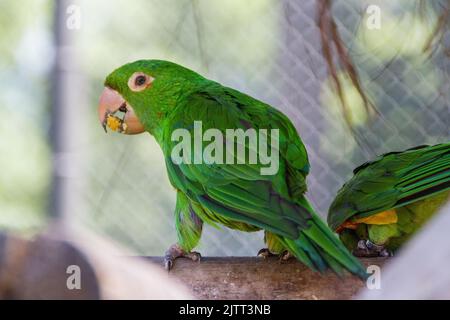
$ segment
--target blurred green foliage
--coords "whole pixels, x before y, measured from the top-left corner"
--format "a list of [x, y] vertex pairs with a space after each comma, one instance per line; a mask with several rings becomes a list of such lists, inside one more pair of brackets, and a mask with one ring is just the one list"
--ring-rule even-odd
[[2, 114], [0, 121], [0, 196], [0, 228], [15, 229], [32, 231], [42, 226], [45, 221], [50, 168], [50, 154], [47, 139], [47, 130], [49, 123], [49, 105], [48, 78], [52, 62], [51, 31], [51, 6], [49, 1], [39, 0], [14, 1], [2, 0], [0, 4], [0, 103]]

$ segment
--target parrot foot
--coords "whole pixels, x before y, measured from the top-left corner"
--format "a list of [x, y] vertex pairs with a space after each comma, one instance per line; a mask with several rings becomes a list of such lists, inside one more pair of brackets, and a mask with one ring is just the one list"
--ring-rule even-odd
[[357, 245], [357, 249], [353, 250], [353, 254], [358, 257], [384, 257], [393, 256], [392, 252], [387, 249], [382, 245], [378, 245], [373, 243], [369, 240], [360, 240]]
[[260, 250], [259, 250], [257, 254], [258, 257], [269, 258], [267, 257], [275, 256], [275, 254], [273, 254], [268, 248], [264, 248]]
[[201, 254], [197, 252], [187, 252], [182, 249], [179, 244], [174, 244], [167, 250], [165, 254], [164, 261], [165, 268], [168, 272], [169, 271], [173, 268], [175, 261], [178, 258], [186, 258], [190, 259], [195, 262], [199, 262], [201, 259]]
[[290, 252], [286, 250], [287, 251], [285, 251], [281, 254], [280, 255], [280, 260], [281, 262], [285, 262], [292, 258], [294, 258], [294, 255]]

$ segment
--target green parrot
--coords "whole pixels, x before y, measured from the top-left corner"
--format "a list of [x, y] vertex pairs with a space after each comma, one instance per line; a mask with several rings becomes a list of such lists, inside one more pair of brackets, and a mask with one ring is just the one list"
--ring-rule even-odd
[[[150, 133], [162, 149], [170, 182], [176, 190], [177, 200], [175, 212], [175, 224], [179, 242], [170, 247], [165, 256], [166, 267], [170, 270], [176, 258], [187, 257], [197, 261], [201, 255], [192, 251], [200, 239], [204, 222], [216, 227], [222, 225], [232, 229], [248, 232], [265, 230], [265, 242], [269, 248], [260, 251], [262, 255], [278, 254], [285, 259], [294, 256], [313, 270], [323, 271], [330, 268], [339, 274], [346, 269], [362, 278], [366, 277], [366, 272], [360, 263], [345, 247], [338, 238], [318, 216], [304, 195], [306, 191], [306, 177], [309, 171], [309, 164], [306, 149], [291, 121], [282, 113], [269, 105], [238, 91], [207, 79], [193, 71], [171, 62], [158, 60], [140, 60], [123, 66], [112, 72], [105, 80], [105, 88], [101, 96], [98, 111], [101, 124], [117, 132], [128, 134]], [[227, 162], [223, 163], [214, 158], [202, 162], [201, 151], [205, 152], [214, 139], [216, 147], [232, 145], [233, 152], [226, 150]], [[228, 137], [229, 129], [247, 133], [250, 128], [260, 133], [257, 146], [250, 142], [251, 134], [238, 142]], [[269, 174], [261, 174], [267, 168], [267, 155], [259, 143], [266, 140], [265, 149], [271, 149], [278, 160], [278, 168]], [[174, 140], [174, 133], [178, 136], [188, 135], [187, 141], [195, 147], [182, 150], [179, 154], [183, 161], [173, 160], [174, 149], [178, 149], [180, 140]], [[257, 156], [261, 161], [243, 161], [234, 154], [235, 147]], [[196, 145], [198, 136], [198, 125], [211, 136]]]
[[386, 256], [391, 255], [400, 247], [444, 205], [450, 198], [450, 142], [431, 146], [420, 146], [400, 152], [393, 152], [382, 155], [374, 161], [365, 163], [354, 170], [354, 176], [340, 189], [329, 210], [328, 217], [328, 225], [339, 234], [342, 241], [357, 256]]

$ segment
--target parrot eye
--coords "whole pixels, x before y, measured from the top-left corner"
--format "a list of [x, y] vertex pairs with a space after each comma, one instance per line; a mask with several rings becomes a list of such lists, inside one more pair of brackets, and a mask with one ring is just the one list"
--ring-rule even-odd
[[135, 81], [135, 85], [137, 86], [141, 86], [145, 84], [146, 80], [145, 76], [138, 76]]
[[138, 92], [142, 91], [147, 88], [151, 85], [154, 79], [154, 78], [145, 74], [141, 72], [135, 72], [130, 78], [128, 82], [128, 85], [131, 90], [135, 92]]

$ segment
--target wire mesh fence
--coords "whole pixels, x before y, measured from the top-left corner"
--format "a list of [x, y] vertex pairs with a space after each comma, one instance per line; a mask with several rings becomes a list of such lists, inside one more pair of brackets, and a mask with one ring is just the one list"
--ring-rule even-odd
[[[322, 217], [326, 217], [327, 209], [337, 191], [356, 166], [380, 153], [449, 140], [450, 105], [450, 60], [444, 51], [450, 40], [448, 31], [431, 57], [422, 53], [439, 14], [439, 5], [422, 17], [417, 16], [418, 1], [380, 1], [333, 0], [332, 12], [340, 33], [359, 74], [363, 88], [381, 115], [370, 121], [366, 118], [363, 101], [344, 73], [339, 73], [346, 100], [351, 110], [353, 124], [364, 142], [364, 149], [353, 140], [342, 116], [340, 102], [334, 92], [323, 55], [317, 23], [317, 0], [255, 0], [243, 2], [238, 0], [216, 1], [197, 0], [143, 1], [75, 1], [81, 11], [81, 25], [76, 30], [72, 50], [76, 58], [75, 71], [79, 85], [74, 91], [72, 105], [79, 105], [78, 116], [73, 134], [77, 135], [76, 151], [81, 155], [75, 190], [77, 201], [70, 222], [83, 224], [112, 238], [142, 255], [161, 255], [176, 239], [174, 224], [175, 193], [168, 180], [162, 153], [151, 135], [125, 136], [114, 134], [105, 135], [97, 120], [96, 107], [105, 76], [124, 63], [139, 59], [161, 59], [170, 60], [191, 68], [207, 77], [251, 95], [281, 110], [291, 119], [308, 149], [311, 171], [308, 180], [308, 196]], [[206, 226], [198, 250], [205, 255], [254, 255], [263, 245], [263, 233], [245, 233]], [[367, 28], [368, 5], [376, 5], [380, 10], [380, 28]]]

